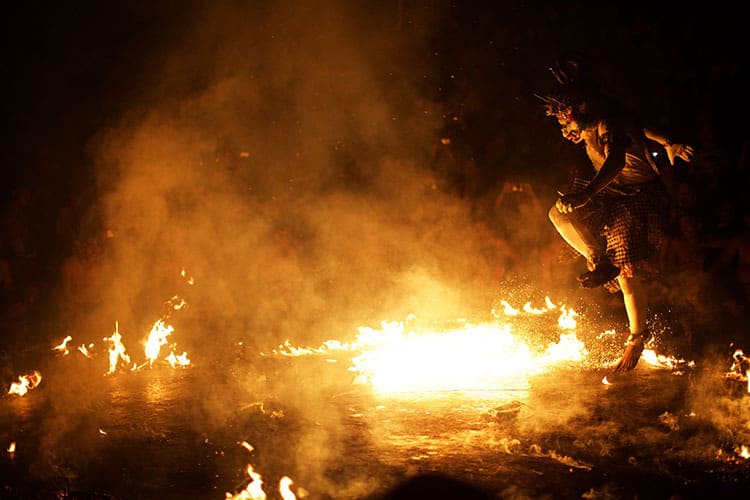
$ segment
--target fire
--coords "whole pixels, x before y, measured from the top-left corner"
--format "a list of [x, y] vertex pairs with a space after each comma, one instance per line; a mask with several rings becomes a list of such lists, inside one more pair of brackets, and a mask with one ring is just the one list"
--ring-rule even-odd
[[255, 472], [252, 465], [248, 464], [246, 471], [251, 480], [251, 481], [244, 490], [234, 495], [228, 492], [226, 493], [225, 498], [235, 500], [265, 500], [267, 497], [262, 487], [263, 483], [261, 475]]
[[[226, 499], [237, 500], [265, 500], [267, 497], [263, 487], [263, 483], [262, 476], [256, 472], [250, 463], [245, 470], [250, 478], [250, 483], [243, 490], [236, 494], [228, 492], [224, 495]], [[283, 476], [279, 482], [278, 490], [283, 500], [294, 500], [297, 498], [290, 488], [293, 483], [292, 479], [287, 476]], [[250, 452], [254, 450], [253, 446], [245, 441], [239, 444]], [[300, 497], [306, 496], [306, 491], [300, 488]]]
[[190, 361], [187, 356], [187, 352], [184, 352], [180, 355], [175, 355], [173, 351], [164, 359], [174, 368], [178, 366], [184, 367], [190, 365]]
[[7, 452], [12, 455], [13, 454], [15, 453], [16, 449], [16, 443], [17, 442], [13, 441], [11, 443], [10, 441], [8, 448], [7, 447]]
[[473, 325], [467, 324], [464, 328], [444, 332], [417, 333], [405, 330], [403, 323], [383, 322], [381, 331], [360, 327], [360, 344], [367, 347], [360, 355], [354, 358], [351, 370], [357, 373], [357, 382], [369, 382], [377, 392], [405, 392], [443, 390], [484, 390], [502, 388], [527, 388], [527, 376], [540, 373], [548, 368], [561, 363], [580, 360], [587, 355], [586, 349], [573, 333], [560, 336], [560, 343], [551, 343], [541, 355], [536, 355], [525, 342], [513, 335], [510, 325], [501, 326], [489, 324]]
[[69, 349], [68, 351], [67, 344], [72, 340], [72, 336], [68, 335], [63, 340], [60, 344], [52, 348], [52, 350], [55, 350], [60, 351], [65, 355], [69, 354]]
[[[284, 475], [280, 480], [279, 485], [279, 492], [283, 500], [294, 500], [297, 498], [295, 494], [290, 489], [293, 483], [292, 479]], [[298, 491], [300, 498], [304, 498], [307, 494], [306, 490], [298, 487]]]
[[561, 306], [561, 314], [558, 320], [559, 326], [564, 329], [573, 330], [576, 328], [577, 324], [576, 318], [578, 315], [574, 310], [566, 308], [563, 306]]
[[41, 383], [42, 379], [41, 373], [35, 370], [31, 373], [24, 375], [20, 375], [18, 382], [11, 383], [8, 394], [14, 395], [23, 396], [30, 390], [34, 389]]
[[529, 302], [517, 309], [504, 300], [498, 301], [503, 310], [493, 309], [490, 313], [498, 320], [503, 313], [514, 318], [525, 314], [535, 316], [559, 311], [556, 328], [571, 331], [560, 335], [559, 341], [548, 344], [542, 353], [539, 347], [532, 349], [521, 336], [514, 335], [510, 325], [498, 322], [471, 324], [463, 320], [456, 320], [463, 326], [445, 331], [415, 331], [408, 326], [416, 317], [410, 314], [404, 322], [381, 322], [381, 329], [359, 327], [356, 341], [349, 343], [331, 340], [325, 342], [318, 348], [296, 347], [286, 341], [274, 353], [290, 356], [329, 353], [333, 351], [349, 351], [355, 353], [349, 370], [355, 373], [355, 383], [368, 383], [378, 392], [404, 392], [450, 390], [491, 390], [501, 388], [527, 388], [527, 376], [535, 375], [564, 363], [581, 362], [588, 354], [588, 349], [575, 335], [577, 312], [563, 305], [557, 306], [547, 296], [543, 307], [535, 307]]
[[747, 392], [750, 393], [750, 358], [746, 357], [741, 349], [737, 349], [733, 355], [733, 361], [729, 372], [725, 373], [725, 378], [747, 384]]
[[167, 343], [167, 337], [173, 332], [174, 328], [170, 325], [166, 325], [162, 319], [156, 321], [151, 330], [145, 346], [145, 353], [150, 365], [154, 363], [158, 357], [162, 345]]
[[109, 350], [109, 369], [108, 374], [115, 373], [121, 359], [125, 364], [130, 364], [130, 357], [126, 352], [125, 346], [121, 343], [121, 335], [119, 332], [119, 325], [116, 321], [115, 326], [115, 331], [111, 337], [104, 338], [104, 340], [113, 343]]
[[671, 369], [673, 370], [679, 367], [687, 365], [690, 366], [694, 366], [694, 362], [688, 362], [683, 359], [677, 357], [657, 354], [653, 349], [644, 349], [641, 357], [643, 361], [655, 367]]

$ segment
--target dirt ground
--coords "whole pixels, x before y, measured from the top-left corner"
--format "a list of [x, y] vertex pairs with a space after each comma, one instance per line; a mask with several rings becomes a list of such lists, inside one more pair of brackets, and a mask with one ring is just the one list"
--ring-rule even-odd
[[101, 366], [82, 356], [50, 356], [40, 366], [44, 382], [22, 397], [7, 395], [0, 400], [0, 437], [5, 452], [0, 455], [2, 498], [222, 498], [241, 493], [251, 482], [248, 465], [261, 483], [256, 483], [268, 498], [282, 498], [278, 488], [283, 476], [292, 480], [289, 490], [298, 498], [328, 499], [447, 498], [726, 498], [750, 488], [750, 422], [750, 398], [744, 385], [724, 378], [732, 359], [703, 360], [670, 367], [640, 363], [634, 372], [615, 377], [602, 366], [569, 366], [529, 377], [525, 385], [491, 390], [377, 394], [366, 385], [353, 384], [346, 363], [319, 356], [288, 358], [258, 355], [249, 350], [181, 370], [160, 366], [103, 376]]

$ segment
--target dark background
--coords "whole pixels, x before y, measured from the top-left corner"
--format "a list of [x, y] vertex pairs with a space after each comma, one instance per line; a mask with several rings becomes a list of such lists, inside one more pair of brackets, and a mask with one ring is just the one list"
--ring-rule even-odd
[[[454, 200], [481, 207], [491, 205], [505, 180], [531, 182], [544, 205], [573, 166], [587, 162], [582, 152], [565, 141], [534, 95], [551, 86], [550, 64], [570, 52], [582, 55], [587, 70], [606, 91], [621, 98], [653, 126], [667, 130], [673, 139], [699, 146], [701, 128], [711, 125], [735, 165], [747, 135], [748, 75], [743, 43], [748, 16], [721, 2], [688, 6], [573, 1], [557, 3], [527, 1], [462, 3], [443, 0], [391, 0], [383, 2], [223, 2], [15, 2], [3, 8], [3, 90], [2, 202], [9, 203], [18, 185], [34, 189], [30, 218], [35, 259], [21, 258], [20, 277], [50, 290], [80, 234], [61, 234], [55, 225], [74, 194], [81, 194], [92, 210], [78, 210], [97, 231], [114, 226], [131, 232], [117, 242], [131, 243], [142, 230], [144, 242], [123, 253], [123, 271], [105, 269], [106, 276], [134, 276], [133, 259], [164, 269], [165, 256], [154, 228], [180, 229], [183, 202], [198, 219], [230, 217], [225, 225], [212, 224], [208, 243], [195, 254], [215, 257], [211, 270], [217, 270], [225, 252], [230, 269], [235, 263], [239, 236], [249, 237], [237, 251], [247, 263], [258, 242], [274, 242], [273, 226], [287, 230], [303, 255], [315, 261], [302, 275], [314, 283], [312, 293], [298, 287], [300, 297], [323, 295], [327, 298], [308, 315], [296, 305], [299, 317], [330, 314], [330, 294], [353, 287], [363, 295], [348, 294], [341, 309], [356, 318], [371, 301], [373, 317], [389, 306], [371, 299], [373, 289], [394, 289], [381, 273], [409, 268], [401, 259], [432, 263], [472, 289], [460, 265], [475, 259], [460, 257], [461, 236], [452, 241], [438, 224], [463, 222], [450, 211]], [[194, 136], [247, 136], [258, 145], [247, 171], [226, 169], [228, 178], [219, 180], [194, 165], [207, 159], [186, 133], [196, 123], [206, 127]], [[191, 123], [163, 141], [130, 140], [152, 111], [164, 121]], [[355, 248], [342, 258], [331, 258], [363, 234], [379, 233], [383, 235], [371, 248], [387, 248], [379, 265]], [[380, 187], [378, 173], [389, 156], [419, 166], [402, 179], [401, 167], [394, 167], [396, 194], [387, 178]], [[412, 193], [432, 174], [451, 198], [420, 198]], [[228, 75], [255, 79], [225, 100], [214, 93]], [[247, 206], [224, 205], [214, 194], [246, 184]], [[347, 203], [339, 213], [351, 226], [328, 227], [332, 205], [342, 193]], [[242, 301], [246, 283], [269, 265], [257, 264], [230, 294]], [[445, 169], [440, 153], [440, 137], [450, 138], [454, 164]], [[215, 162], [241, 160], [229, 140], [226, 151], [215, 149]], [[159, 220], [164, 205], [146, 206], [146, 200], [175, 204], [174, 219]], [[134, 295], [152, 285], [153, 272], [144, 269], [142, 282], [129, 285]], [[317, 64], [306, 61], [305, 44], [315, 45], [314, 57], [332, 57]], [[176, 242], [199, 239], [188, 221]], [[4, 303], [17, 304], [26, 292], [7, 290]], [[450, 169], [469, 161], [475, 166], [471, 174]], [[176, 194], [184, 187], [200, 188], [185, 200]], [[424, 255], [416, 255], [423, 241], [432, 244]], [[421, 103], [434, 114], [421, 121]], [[347, 216], [360, 204], [359, 220]], [[123, 158], [120, 170], [107, 170]], [[359, 110], [353, 119], [346, 105]], [[404, 113], [392, 121], [386, 113]], [[186, 185], [170, 182], [173, 174]], [[372, 215], [378, 225], [364, 221]]]
[[[631, 101], [643, 114], [688, 140], [695, 141], [699, 125], [709, 119], [717, 123], [728, 146], [736, 150], [746, 131], [748, 77], [744, 45], [748, 16], [725, 2], [689, 5], [588, 2], [465, 2], [392, 0], [372, 3], [372, 22], [379, 22], [396, 37], [421, 36], [414, 27], [427, 17], [438, 20], [425, 45], [425, 58], [434, 58], [434, 72], [421, 79], [426, 97], [442, 99], [464, 121], [469, 144], [490, 184], [532, 161], [541, 168], [562, 150], [541, 147], [547, 142], [556, 145], [555, 129], [545, 119], [533, 95], [550, 83], [546, 68], [556, 56], [572, 51], [583, 54], [608, 88]], [[14, 185], [25, 180], [56, 185], [61, 190], [74, 189], [89, 182], [86, 143], [94, 132], [115, 122], [138, 97], [158, 68], [160, 51], [183, 35], [180, 27], [191, 11], [191, 2], [13, 2], [3, 6], [4, 144], [2, 151], [3, 194], [7, 196]], [[516, 143], [500, 166], [485, 154], [486, 145], [500, 127], [509, 130]], [[262, 6], [248, 4], [248, 22]], [[393, 64], [392, 71], [406, 73], [410, 69]], [[468, 96], [477, 104], [466, 104]], [[236, 8], [241, 2], [228, 2]]]

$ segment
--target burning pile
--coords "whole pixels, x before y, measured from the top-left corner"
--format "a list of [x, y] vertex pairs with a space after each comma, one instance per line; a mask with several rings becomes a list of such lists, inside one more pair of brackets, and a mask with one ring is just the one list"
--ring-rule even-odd
[[[336, 352], [352, 353], [350, 371], [355, 372], [354, 383], [370, 385], [375, 391], [382, 393], [433, 391], [524, 389], [528, 388], [528, 377], [562, 367], [578, 365], [587, 359], [589, 351], [576, 334], [578, 313], [562, 304], [556, 304], [546, 296], [543, 306], [535, 307], [529, 301], [518, 309], [504, 300], [499, 302], [501, 307], [492, 310], [493, 321], [474, 324], [464, 320], [457, 320], [449, 328], [435, 329], [418, 328], [415, 316], [411, 315], [403, 322], [382, 322], [380, 329], [360, 327], [355, 341], [348, 343], [330, 340], [315, 348], [293, 346], [287, 341], [272, 352], [285, 356], [332, 355]], [[533, 318], [547, 317], [551, 315], [556, 316], [556, 324], [545, 336], [556, 340], [530, 343], [529, 339], [540, 336], [529, 332], [529, 325]], [[652, 354], [652, 364], [663, 367], [670, 366], [670, 359]]]

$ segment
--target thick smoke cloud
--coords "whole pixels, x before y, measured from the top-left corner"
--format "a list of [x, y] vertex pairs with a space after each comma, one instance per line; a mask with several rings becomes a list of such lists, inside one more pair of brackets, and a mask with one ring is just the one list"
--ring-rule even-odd
[[[432, 71], [424, 58], [427, 18], [407, 30], [400, 27], [397, 6], [384, 6], [380, 12], [360, 11], [345, 3], [287, 2], [250, 7], [243, 3], [221, 2], [197, 10], [165, 46], [154, 47], [150, 56], [152, 71], [142, 83], [141, 95], [115, 127], [101, 131], [92, 142], [104, 222], [115, 237], [109, 239], [105, 269], [110, 281], [98, 311], [87, 311], [130, 331], [147, 329], [167, 298], [185, 292], [191, 314], [221, 331], [212, 340], [245, 338], [267, 348], [287, 339], [299, 344], [348, 336], [356, 325], [414, 314], [426, 316], [464, 312], [485, 300], [489, 291], [470, 292], [481, 270], [476, 261], [477, 248], [468, 231], [470, 215], [466, 202], [439, 190], [428, 161], [444, 119], [439, 105], [423, 99], [414, 76]], [[196, 281], [188, 287], [180, 275], [182, 269]], [[400, 73], [409, 66], [410, 77]]]

